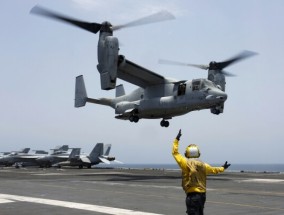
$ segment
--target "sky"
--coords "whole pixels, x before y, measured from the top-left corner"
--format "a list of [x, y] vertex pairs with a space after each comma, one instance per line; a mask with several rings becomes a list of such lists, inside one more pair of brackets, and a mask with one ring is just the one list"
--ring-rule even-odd
[[[111, 154], [124, 163], [141, 163], [170, 164], [175, 162], [171, 154], [173, 140], [181, 128], [180, 152], [183, 153], [187, 145], [193, 143], [199, 146], [202, 160], [211, 163], [222, 163], [228, 161], [233, 164], [284, 163], [284, 119], [283, 115], [284, 105], [283, 92], [284, 68], [283, 64], [284, 36], [284, 2], [280, 0], [267, 1], [261, 0], [216, 1], [204, 0], [197, 1], [189, 0], [55, 0], [1, 0], [0, 5], [0, 24], [1, 28], [0, 41], [0, 101], [0, 151], [18, 150], [25, 147], [48, 150], [58, 145], [67, 144], [71, 147], [81, 147], [83, 152], [89, 153], [97, 142], [112, 143]], [[120, 53], [133, 62], [166, 77], [170, 77], [180, 80], [188, 80], [207, 77], [207, 72], [193, 68], [157, 64], [159, 59], [169, 59], [187, 63], [206, 64], [213, 60], [220, 61], [225, 60], [245, 50], [256, 51], [258, 55], [231, 66], [225, 70], [238, 76], [226, 79], [226, 92], [228, 96], [223, 114], [214, 115], [208, 110], [196, 111], [171, 119], [169, 128], [160, 127], [160, 120], [150, 120], [142, 119], [137, 123], [115, 119], [114, 109], [89, 103], [84, 108], [74, 108], [75, 76], [84, 75], [88, 96], [93, 98], [114, 97], [115, 91], [102, 91], [100, 87], [100, 78], [97, 69], [97, 47], [98, 35], [59, 22], [28, 14], [36, 4], [82, 20], [100, 23], [107, 20], [114, 25], [126, 23], [162, 10], [170, 11], [177, 19], [173, 20], [120, 30], [114, 34], [120, 41]], [[138, 87], [118, 79], [117, 84], [123, 84], [127, 93]]]

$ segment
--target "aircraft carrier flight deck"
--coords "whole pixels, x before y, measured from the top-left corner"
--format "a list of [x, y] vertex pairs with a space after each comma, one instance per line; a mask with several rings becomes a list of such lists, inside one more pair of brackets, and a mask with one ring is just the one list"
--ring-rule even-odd
[[[61, 169], [51, 168], [47, 169], [37, 168], [23, 168], [17, 169], [10, 167], [0, 167], [0, 215], [23, 215], [38, 214], [45, 215], [49, 214], [64, 215], [87, 215], [91, 214], [100, 215], [108, 214], [121, 215], [173, 215], [186, 214], [185, 195], [181, 187], [181, 175], [180, 171], [168, 170], [158, 170], [146, 169], [142, 170], [134, 169], [104, 169], [100, 168], [86, 169], [67, 168]], [[207, 200], [205, 206], [205, 214], [232, 215], [246, 214], [277, 215], [284, 214], [284, 174], [278, 173], [254, 173], [226, 172], [221, 174], [208, 177], [207, 184]]]

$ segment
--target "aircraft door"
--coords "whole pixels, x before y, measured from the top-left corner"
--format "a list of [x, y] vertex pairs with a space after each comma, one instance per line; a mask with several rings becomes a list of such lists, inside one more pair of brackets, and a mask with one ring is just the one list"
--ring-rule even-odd
[[186, 101], [186, 96], [185, 98], [186, 90], [186, 83], [179, 83], [178, 87], [177, 88], [177, 103], [182, 104], [180, 103], [185, 103]]
[[186, 89], [186, 84], [184, 83], [180, 83], [178, 86], [177, 96], [181, 96], [185, 95]]

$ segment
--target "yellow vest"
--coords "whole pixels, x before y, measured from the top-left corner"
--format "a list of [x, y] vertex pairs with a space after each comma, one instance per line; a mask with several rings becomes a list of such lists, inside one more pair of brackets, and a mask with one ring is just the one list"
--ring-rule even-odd
[[205, 193], [206, 191], [206, 176], [209, 174], [217, 174], [224, 171], [224, 167], [211, 167], [210, 165], [203, 162], [197, 159], [188, 159], [181, 155], [178, 151], [178, 143], [179, 143], [177, 139], [175, 139], [173, 143], [172, 155], [173, 155], [176, 161], [180, 167], [182, 171], [182, 186], [185, 192], [188, 193], [196, 192], [201, 193]]

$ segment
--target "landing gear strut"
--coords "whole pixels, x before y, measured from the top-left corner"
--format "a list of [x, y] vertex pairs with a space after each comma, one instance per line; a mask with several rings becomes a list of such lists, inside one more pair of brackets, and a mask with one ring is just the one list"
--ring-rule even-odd
[[168, 127], [169, 125], [169, 121], [167, 121], [163, 119], [160, 123], [161, 127]]

